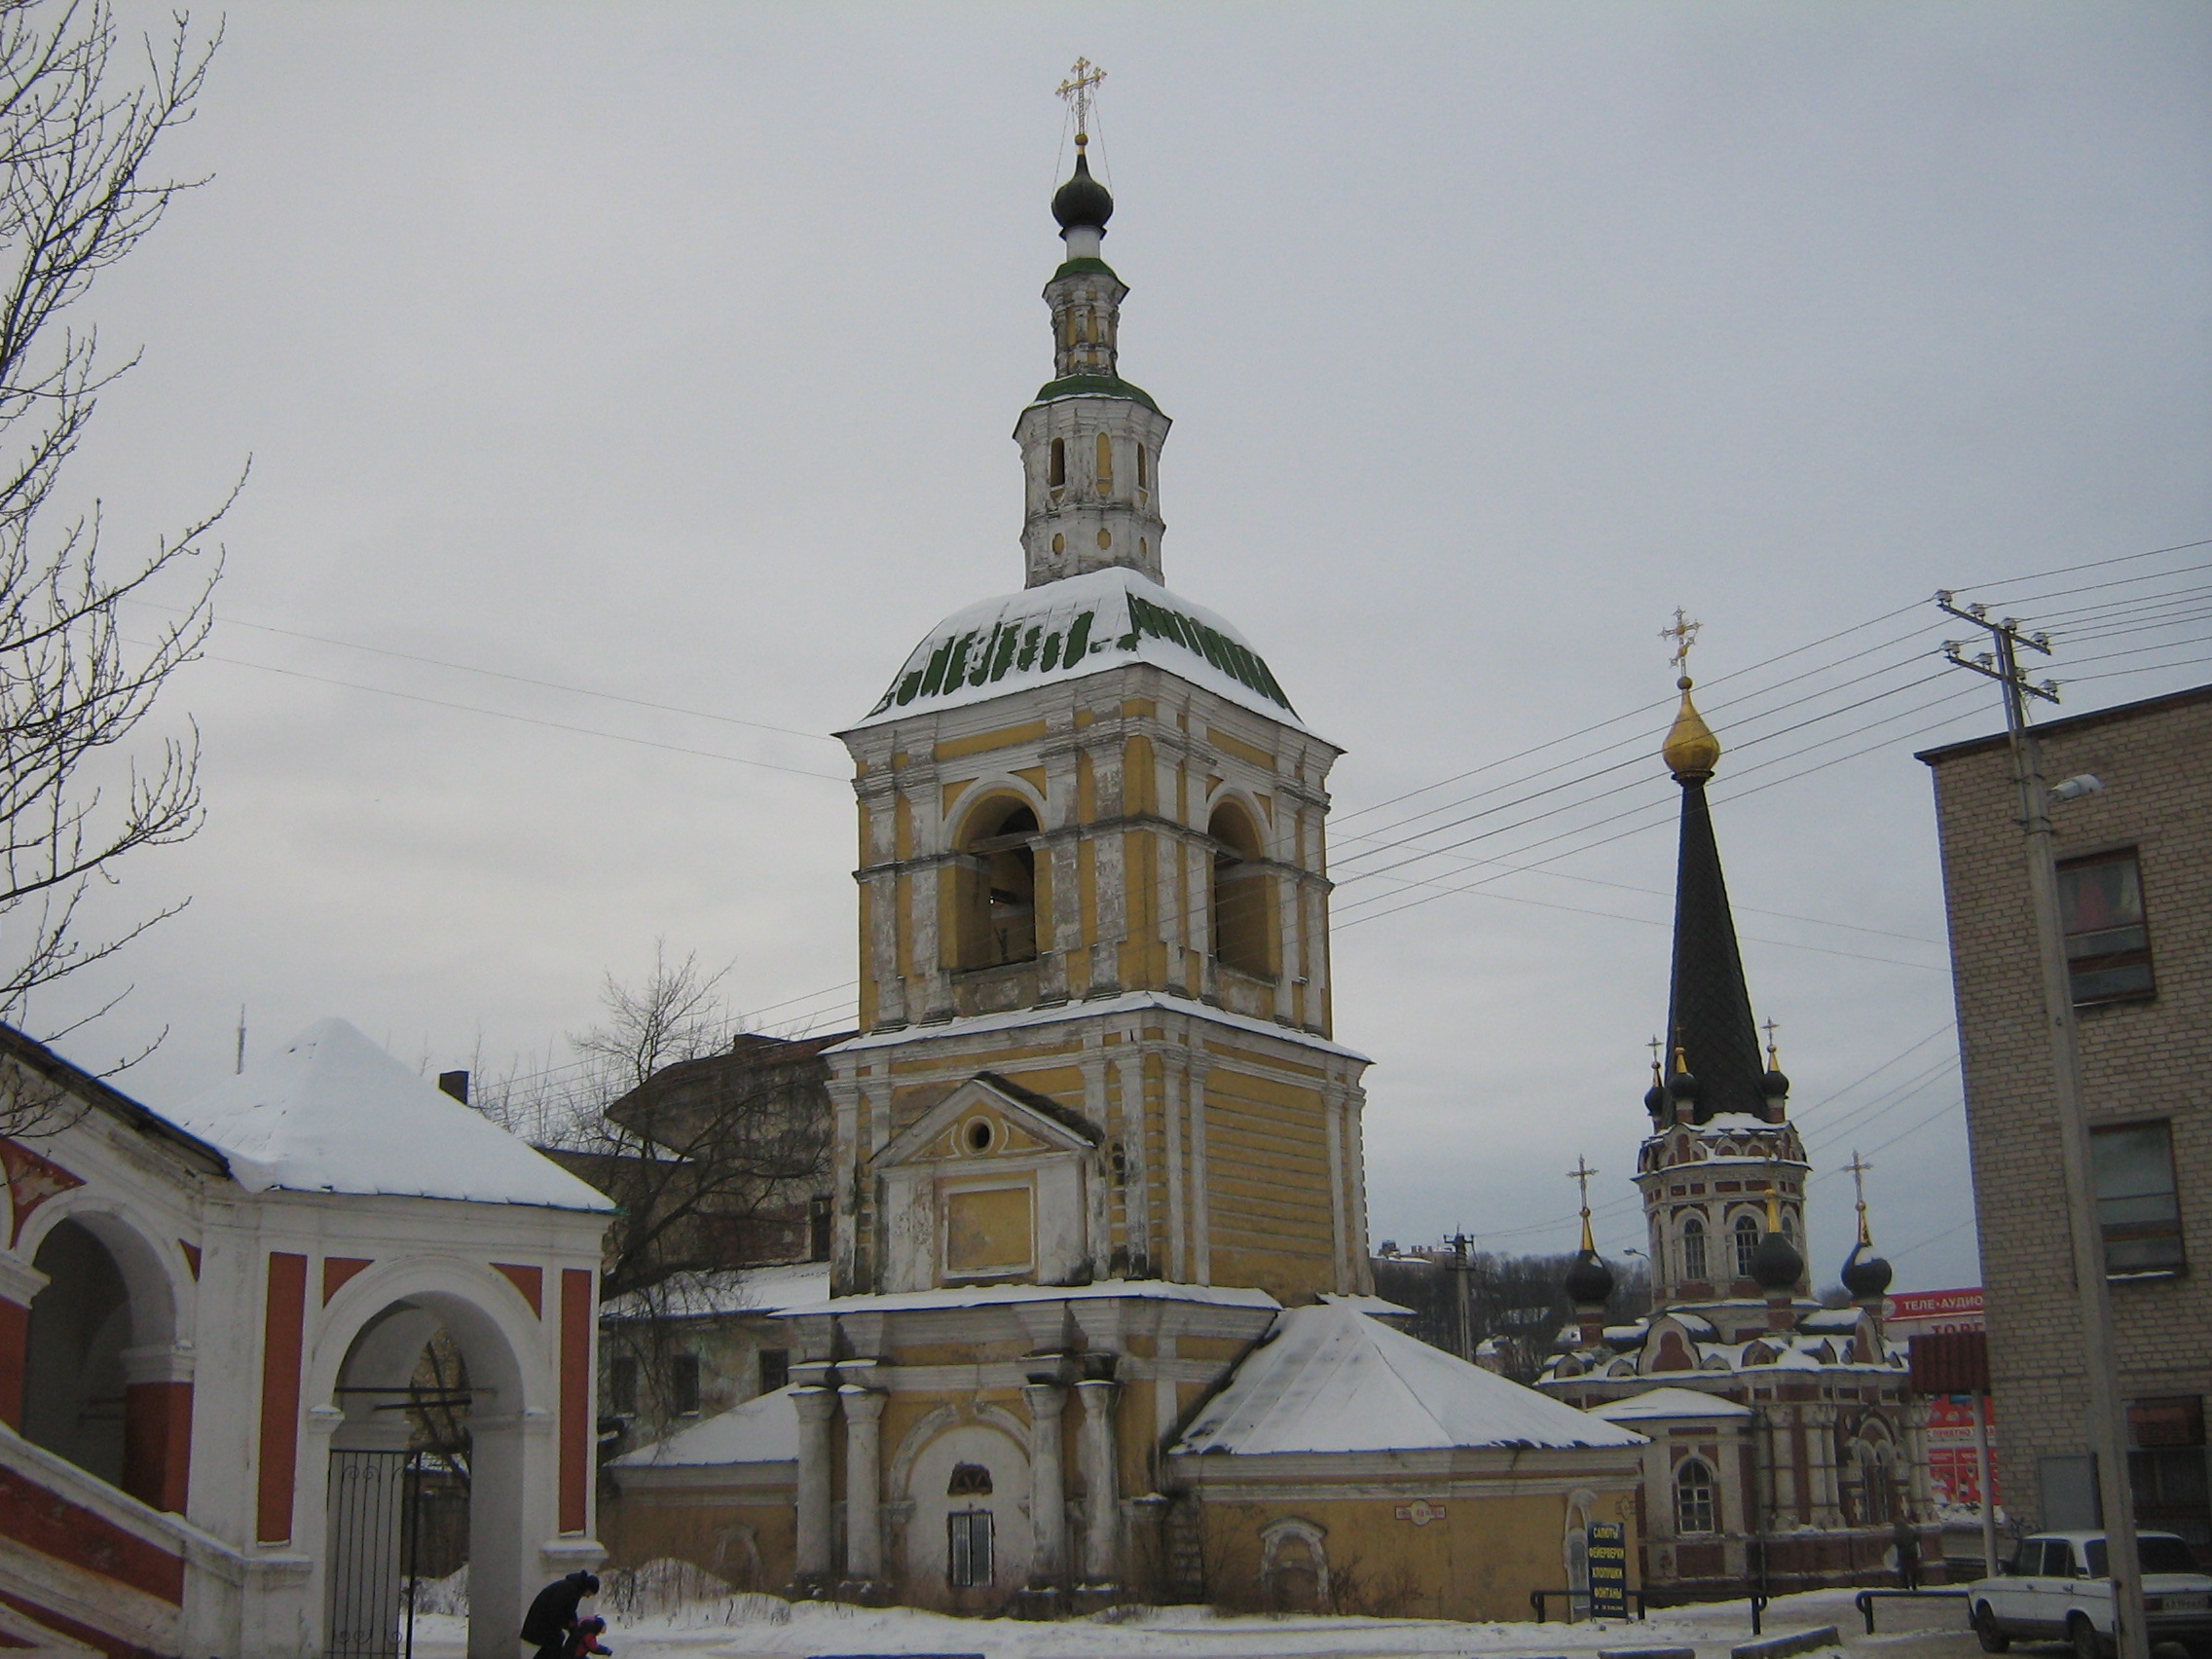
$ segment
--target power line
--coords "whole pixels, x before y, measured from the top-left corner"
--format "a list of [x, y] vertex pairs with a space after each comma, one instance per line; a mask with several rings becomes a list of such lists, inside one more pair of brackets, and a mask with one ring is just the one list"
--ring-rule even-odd
[[842, 784], [848, 780], [838, 774], [826, 774], [808, 769], [570, 724], [539, 718], [454, 702], [429, 696], [203, 652], [202, 660], [495, 719], [676, 754], [718, 760]]

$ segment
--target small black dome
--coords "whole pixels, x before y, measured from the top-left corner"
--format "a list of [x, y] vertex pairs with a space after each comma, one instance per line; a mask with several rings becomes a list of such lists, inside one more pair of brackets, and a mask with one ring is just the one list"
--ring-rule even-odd
[[1663, 1118], [1670, 1098], [1663, 1087], [1654, 1084], [1646, 1092], [1643, 1098], [1644, 1109], [1655, 1119]]
[[1114, 211], [1114, 203], [1110, 192], [1090, 175], [1086, 153], [1078, 151], [1073, 176], [1054, 194], [1051, 210], [1063, 231], [1079, 228], [1104, 230]]
[[1613, 1272], [1593, 1248], [1580, 1251], [1566, 1276], [1564, 1287], [1571, 1304], [1577, 1308], [1604, 1305], [1611, 1296], [1615, 1282]]
[[1700, 1084], [1694, 1074], [1685, 1070], [1677, 1072], [1668, 1079], [1667, 1088], [1677, 1099], [1694, 1101], [1699, 1097]]
[[1761, 1092], [1769, 1101], [1786, 1098], [1789, 1089], [1789, 1079], [1778, 1069], [1769, 1069], [1761, 1078]]
[[1752, 1260], [1752, 1275], [1762, 1288], [1770, 1292], [1786, 1291], [1793, 1287], [1804, 1272], [1804, 1260], [1787, 1235], [1778, 1230], [1766, 1233], [1755, 1249]]
[[1870, 1300], [1884, 1294], [1893, 1279], [1893, 1269], [1887, 1260], [1874, 1252], [1870, 1244], [1861, 1243], [1854, 1246], [1841, 1271], [1841, 1281], [1855, 1300]]

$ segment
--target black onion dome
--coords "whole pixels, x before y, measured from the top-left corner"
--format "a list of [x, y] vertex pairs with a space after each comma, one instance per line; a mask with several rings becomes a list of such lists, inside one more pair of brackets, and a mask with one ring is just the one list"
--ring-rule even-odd
[[1611, 1269], [1593, 1248], [1580, 1251], [1566, 1276], [1564, 1287], [1571, 1304], [1576, 1307], [1602, 1306], [1610, 1299], [1616, 1280]]
[[1791, 1289], [1803, 1274], [1804, 1263], [1797, 1249], [1783, 1231], [1775, 1230], [1766, 1233], [1755, 1249], [1752, 1260], [1752, 1275], [1761, 1287], [1771, 1293]]
[[1079, 149], [1073, 175], [1055, 192], [1051, 210], [1063, 231], [1079, 228], [1104, 230], [1114, 211], [1113, 198], [1105, 186], [1092, 177], [1088, 167], [1087, 155]]
[[1770, 1101], [1786, 1098], [1789, 1090], [1789, 1079], [1779, 1069], [1770, 1068], [1761, 1078], [1761, 1088], [1765, 1098]]
[[1645, 1110], [1655, 1119], [1663, 1118], [1669, 1101], [1668, 1094], [1662, 1086], [1655, 1084], [1644, 1093], [1643, 1102]]
[[1871, 1244], [1862, 1242], [1854, 1246], [1841, 1271], [1841, 1281], [1855, 1300], [1870, 1300], [1884, 1295], [1893, 1279], [1893, 1268], [1887, 1260], [1874, 1252]]
[[1701, 1086], [1696, 1076], [1685, 1070], [1676, 1072], [1670, 1077], [1667, 1084], [1668, 1090], [1676, 1099], [1695, 1102], [1699, 1097]]

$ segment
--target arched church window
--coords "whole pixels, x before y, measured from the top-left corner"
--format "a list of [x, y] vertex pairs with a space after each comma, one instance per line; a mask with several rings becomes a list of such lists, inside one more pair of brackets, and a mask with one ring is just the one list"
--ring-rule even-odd
[[1712, 1468], [1699, 1457], [1686, 1458], [1678, 1467], [1675, 1479], [1676, 1530], [1678, 1535], [1711, 1533], [1715, 1530], [1715, 1492]]
[[1259, 837], [1248, 815], [1235, 803], [1225, 802], [1214, 811], [1208, 825], [1214, 847], [1210, 915], [1213, 956], [1222, 966], [1259, 977], [1273, 977], [1272, 884], [1263, 864]]
[[1706, 1280], [1708, 1273], [1707, 1243], [1706, 1231], [1702, 1220], [1694, 1214], [1684, 1219], [1681, 1234], [1683, 1278], [1693, 1281]]
[[1056, 437], [1051, 440], [1049, 460], [1049, 486], [1054, 488], [1064, 487], [1066, 482], [1066, 460], [1065, 439]]
[[1736, 1277], [1749, 1278], [1753, 1276], [1753, 1261], [1760, 1238], [1760, 1231], [1757, 1221], [1750, 1215], [1739, 1216], [1733, 1228]]
[[972, 818], [960, 850], [968, 856], [960, 874], [965, 887], [957, 944], [959, 967], [975, 969], [1034, 960], [1037, 954], [1037, 925], [1035, 905], [1035, 855], [1029, 843], [1040, 828], [1034, 812], [1023, 802], [1003, 800], [987, 803]]
[[1135, 458], [1137, 487], [1141, 490], [1150, 488], [1150, 466], [1148, 447], [1140, 444], [1136, 447]]
[[989, 1470], [981, 1465], [971, 1463], [959, 1463], [953, 1469], [947, 1488], [947, 1496], [987, 1496], [992, 1493], [993, 1485]]
[[1099, 433], [1096, 438], [1096, 461], [1095, 474], [1097, 487], [1100, 493], [1110, 492], [1113, 486], [1113, 461], [1112, 443], [1108, 433]]

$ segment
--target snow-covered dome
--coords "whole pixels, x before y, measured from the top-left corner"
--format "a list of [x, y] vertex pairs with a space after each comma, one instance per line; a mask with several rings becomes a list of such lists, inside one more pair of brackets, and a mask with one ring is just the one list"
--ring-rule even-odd
[[1288, 699], [1267, 664], [1229, 622], [1131, 570], [1116, 567], [1083, 573], [966, 607], [939, 623], [917, 645], [861, 728], [919, 713], [955, 708], [1028, 687], [1147, 661], [1242, 706], [1290, 725], [1301, 725]]

